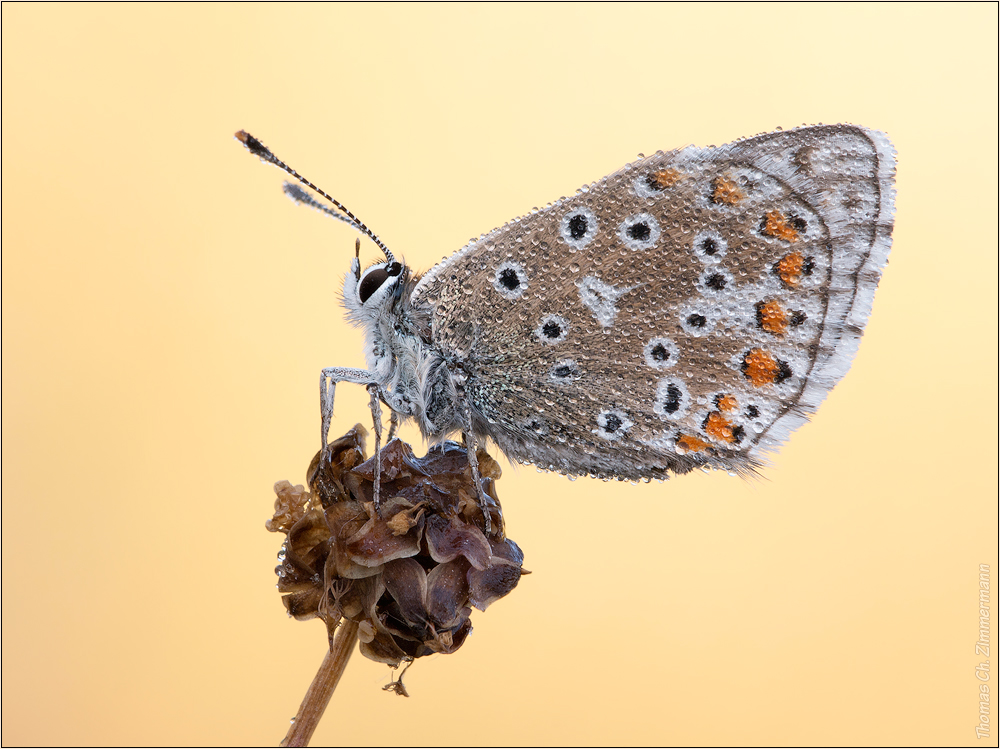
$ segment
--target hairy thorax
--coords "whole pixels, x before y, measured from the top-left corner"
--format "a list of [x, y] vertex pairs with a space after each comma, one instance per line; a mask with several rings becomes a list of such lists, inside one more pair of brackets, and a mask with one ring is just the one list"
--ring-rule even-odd
[[399, 414], [415, 420], [424, 438], [434, 444], [463, 429], [463, 415], [456, 407], [462, 376], [454, 362], [448, 362], [445, 357], [429, 340], [429, 325], [425, 315], [402, 304], [388, 313], [365, 321], [366, 345], [369, 370], [376, 374], [386, 396], [387, 405]]

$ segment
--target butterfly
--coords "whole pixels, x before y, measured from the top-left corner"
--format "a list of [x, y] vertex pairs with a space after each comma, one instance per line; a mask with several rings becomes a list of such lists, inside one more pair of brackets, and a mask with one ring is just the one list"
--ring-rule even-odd
[[579, 191], [477, 238], [421, 275], [396, 256], [346, 208], [279, 160], [254, 137], [242, 131], [236, 137], [254, 154], [289, 173], [332, 205], [328, 207], [290, 182], [284, 189], [295, 201], [320, 208], [374, 239], [386, 258], [362, 269], [357, 252], [342, 287], [348, 319], [364, 331], [367, 369], [328, 367], [321, 376], [323, 436], [329, 430], [335, 384], [348, 381], [369, 387], [379, 436], [381, 403], [389, 407], [393, 426], [412, 419], [429, 442], [438, 442], [460, 432], [474, 446], [492, 441], [509, 460], [567, 474], [629, 480], [661, 479], [705, 466], [747, 476], [812, 413], [848, 369], [857, 349], [890, 248], [894, 214], [895, 150], [883, 132], [843, 124], [778, 131], [710, 148], [687, 147], [642, 158]]

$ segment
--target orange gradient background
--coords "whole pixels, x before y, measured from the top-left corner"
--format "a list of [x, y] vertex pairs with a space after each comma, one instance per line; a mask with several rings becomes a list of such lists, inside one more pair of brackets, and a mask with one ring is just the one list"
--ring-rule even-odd
[[[473, 617], [475, 631], [457, 655], [422, 659], [407, 673], [408, 700], [382, 692], [390, 670], [355, 655], [314, 744], [826, 744], [969, 744], [978, 720], [978, 565], [997, 564], [997, 5], [889, 5], [143, 6], [3, 5], [3, 744], [277, 744], [327, 646], [322, 623], [288, 620], [273, 585], [280, 537], [266, 532], [276, 479], [301, 481], [319, 440], [317, 377], [322, 365], [361, 366], [361, 335], [344, 324], [337, 296], [355, 246], [352, 230], [290, 203], [280, 192], [281, 174], [249, 156], [231, 135], [243, 127], [354, 210], [411, 266], [424, 270], [477, 235], [658, 149], [714, 144], [802, 123], [854, 122], [889, 132], [899, 152], [897, 220], [893, 248], [864, 340], [850, 373], [756, 482], [703, 473], [645, 486], [578, 480], [508, 466], [498, 487], [510, 530], [532, 572], [509, 597]], [[363, 388], [339, 387], [334, 435], [369, 419]]]

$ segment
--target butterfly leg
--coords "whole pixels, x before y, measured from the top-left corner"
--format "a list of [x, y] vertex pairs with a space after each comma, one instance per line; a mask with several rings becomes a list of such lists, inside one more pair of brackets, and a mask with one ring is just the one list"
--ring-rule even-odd
[[380, 396], [380, 388], [378, 384], [371, 384], [367, 386], [370, 394], [370, 405], [372, 413], [375, 437], [374, 458], [374, 504], [376, 515], [381, 517], [380, 508], [380, 482], [381, 466], [380, 451], [382, 427], [382, 418]]
[[390, 428], [387, 437], [387, 442], [391, 441], [395, 436], [401, 421], [397, 411], [390, 409]]
[[326, 448], [329, 430], [332, 420], [334, 404], [335, 387], [338, 382], [346, 382], [365, 385], [366, 386], [379, 384], [373, 373], [363, 369], [332, 367], [321, 370], [320, 392], [321, 400], [321, 447]]
[[[321, 373], [320, 391], [321, 399], [321, 439], [322, 449], [326, 448], [329, 430], [332, 420], [336, 383], [341, 382], [348, 382], [365, 385], [370, 394], [370, 406], [372, 414], [375, 438], [374, 459], [374, 505], [377, 514], [380, 510], [380, 483], [381, 465], [380, 454], [382, 430], [382, 422], [381, 401], [386, 395], [382, 387], [373, 374], [367, 370], [348, 368], [324, 368]], [[392, 424], [396, 423], [396, 413], [392, 408]]]
[[483, 513], [485, 522], [485, 532], [488, 536], [492, 532], [489, 508], [490, 503], [486, 497], [482, 485], [482, 481], [479, 469], [477, 453], [477, 444], [472, 427], [471, 412], [467, 403], [464, 403], [463, 411], [465, 426], [463, 433], [463, 438], [466, 444], [467, 455], [472, 475], [472, 479], [477, 491], [478, 504]]

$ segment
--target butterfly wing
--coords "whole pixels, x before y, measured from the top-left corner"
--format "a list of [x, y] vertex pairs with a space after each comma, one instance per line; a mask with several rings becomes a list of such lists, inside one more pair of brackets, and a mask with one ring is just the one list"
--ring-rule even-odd
[[491, 437], [510, 459], [565, 473], [631, 479], [659, 477], [705, 465], [748, 473], [810, 415], [848, 368], [856, 350], [889, 249], [893, 217], [895, 153], [884, 134], [842, 124], [761, 135], [718, 148], [687, 148], [642, 159], [567, 198], [482, 236], [426, 273], [411, 294], [411, 306], [430, 318], [432, 344], [467, 375], [466, 392], [478, 435]]

